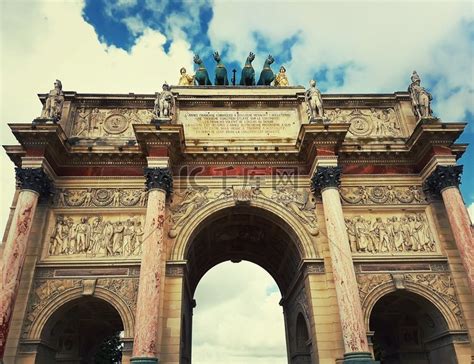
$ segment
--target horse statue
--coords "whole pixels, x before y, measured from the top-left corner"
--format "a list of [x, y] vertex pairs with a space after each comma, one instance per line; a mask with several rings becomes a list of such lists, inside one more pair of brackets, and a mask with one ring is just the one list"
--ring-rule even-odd
[[229, 85], [228, 77], [227, 74], [227, 70], [224, 65], [221, 61], [221, 57], [217, 51], [213, 54], [214, 58], [217, 63], [215, 73], [215, 85]]
[[194, 63], [196, 63], [199, 67], [196, 71], [194, 79], [196, 80], [198, 85], [212, 85], [207, 70], [199, 56], [197, 53], [194, 57]]
[[269, 54], [266, 60], [265, 60], [263, 68], [261, 72], [260, 77], [258, 81], [258, 85], [263, 85], [268, 86], [274, 81], [275, 77], [275, 75], [269, 66], [274, 62], [274, 58], [270, 55]]
[[251, 52], [250, 51], [249, 55], [246, 60], [244, 68], [243, 67], [240, 81], [240, 85], [251, 86], [255, 86], [255, 71], [252, 65], [252, 62], [255, 58], [255, 54]]

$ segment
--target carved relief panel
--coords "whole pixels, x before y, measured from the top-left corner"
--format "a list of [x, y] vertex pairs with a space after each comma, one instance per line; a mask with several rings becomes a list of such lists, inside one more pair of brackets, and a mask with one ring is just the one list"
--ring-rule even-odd
[[396, 138], [405, 137], [406, 133], [401, 126], [400, 118], [394, 108], [385, 108], [381, 109], [377, 108], [363, 109], [337, 109], [329, 109], [325, 111], [326, 115], [332, 123], [350, 123], [351, 125], [347, 137], [350, 138]]
[[349, 239], [351, 251], [356, 254], [373, 255], [393, 255], [416, 254], [435, 254], [439, 251], [436, 235], [426, 213], [422, 210], [403, 213], [395, 213], [374, 210], [370, 214], [365, 212], [361, 213], [354, 211], [345, 214], [345, 221]]
[[132, 124], [144, 124], [149, 123], [153, 116], [152, 110], [142, 109], [119, 108], [113, 109], [84, 108], [78, 108], [74, 116], [70, 137], [75, 138], [87, 139], [108, 138], [120, 138], [129, 139], [133, 138], [133, 131]]
[[43, 257], [49, 259], [89, 259], [93, 258], [102, 259], [136, 259], [142, 254], [142, 244], [144, 236], [144, 215], [137, 213], [104, 214], [92, 213], [88, 214], [70, 213], [61, 213], [57, 212], [51, 214], [46, 234], [46, 239], [44, 244]]

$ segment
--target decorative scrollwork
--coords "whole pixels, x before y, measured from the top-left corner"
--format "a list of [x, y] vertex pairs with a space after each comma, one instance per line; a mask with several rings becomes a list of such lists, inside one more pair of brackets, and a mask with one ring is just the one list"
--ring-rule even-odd
[[365, 205], [366, 204], [422, 204], [427, 202], [421, 187], [417, 186], [352, 186], [348, 187], [341, 187], [340, 192], [343, 203], [356, 205], [359, 204]]
[[103, 188], [73, 189], [62, 188], [56, 191], [56, 195], [54, 200], [57, 207], [142, 207], [146, 206], [147, 198], [147, 191], [144, 189], [129, 189], [115, 188], [117, 189]]

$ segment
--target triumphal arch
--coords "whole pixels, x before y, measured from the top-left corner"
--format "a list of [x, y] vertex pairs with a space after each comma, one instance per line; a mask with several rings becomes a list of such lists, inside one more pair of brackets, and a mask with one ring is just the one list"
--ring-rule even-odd
[[50, 94], [40, 94], [44, 112], [31, 123], [9, 124], [19, 144], [4, 148], [16, 166], [17, 188], [2, 245], [3, 261], [0, 330], [1, 355], [6, 363], [92, 363], [104, 340], [118, 332], [123, 363], [191, 363], [193, 294], [203, 274], [220, 262], [246, 260], [258, 264], [270, 273], [281, 290], [289, 363], [470, 363], [473, 355], [474, 311], [473, 299], [474, 259], [471, 224], [458, 188], [462, 167], [455, 164], [467, 147], [455, 142], [466, 125], [460, 122], [445, 122], [434, 117], [430, 107], [431, 96], [420, 84], [420, 77], [414, 72], [408, 92], [385, 94], [321, 94], [314, 80], [306, 87], [289, 85], [283, 66], [276, 78], [264, 73], [271, 63], [268, 59], [258, 86], [250, 73], [243, 73], [241, 85], [217, 77], [212, 86], [201, 65], [194, 77], [181, 70], [180, 86], [164, 85], [158, 94], [83, 94], [63, 90], [59, 80]]

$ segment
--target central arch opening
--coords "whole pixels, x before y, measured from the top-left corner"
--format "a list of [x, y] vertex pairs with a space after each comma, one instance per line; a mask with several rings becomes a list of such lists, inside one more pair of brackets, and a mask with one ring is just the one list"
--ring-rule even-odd
[[[256, 275], [248, 274], [245, 267], [253, 263], [265, 271], [273, 280], [273, 285], [269, 277], [262, 286], [263, 294], [258, 297], [264, 300], [265, 290], [273, 290], [286, 299], [292, 295], [297, 281], [297, 274], [304, 256], [300, 242], [296, 234], [286, 221], [269, 211], [248, 205], [239, 205], [215, 212], [201, 223], [192, 234], [186, 250], [187, 270], [185, 277], [186, 284], [189, 288], [188, 293], [184, 292], [183, 306], [181, 352], [181, 363], [191, 362], [191, 346], [192, 328], [193, 307], [197, 300], [196, 289], [203, 276], [213, 268], [224, 262], [243, 263], [234, 265], [234, 273], [227, 273], [234, 275], [243, 275], [243, 282], [234, 284], [255, 284]], [[298, 324], [296, 319], [297, 315], [291, 312], [295, 306], [283, 307], [284, 315], [284, 325], [281, 325], [282, 334], [286, 339], [287, 356], [283, 362], [301, 362], [301, 347], [298, 355], [294, 356], [296, 325], [310, 327], [307, 321], [302, 325], [301, 321], [309, 318], [299, 318]], [[220, 301], [219, 288], [214, 288], [215, 293], [209, 292], [207, 300], [214, 300], [217, 306]], [[248, 334], [243, 326], [244, 322], [236, 322], [234, 329], [243, 337]], [[222, 290], [232, 291], [231, 276], [222, 283]], [[303, 333], [306, 347], [311, 339], [310, 333]], [[282, 307], [275, 303], [275, 309], [281, 313]], [[232, 308], [228, 307], [227, 315], [232, 315]], [[222, 362], [229, 362], [229, 358], [221, 358]], [[210, 335], [215, 328], [209, 327]], [[246, 357], [241, 362], [250, 362]], [[224, 316], [225, 308], [219, 315]], [[266, 302], [256, 302], [263, 306]], [[244, 267], [240, 274], [239, 266]], [[256, 310], [255, 306], [249, 310]]]
[[277, 364], [287, 364], [287, 357], [283, 311], [280, 305], [281, 295], [273, 278], [264, 270], [253, 263], [243, 261], [237, 264], [225, 262], [213, 267], [203, 278], [199, 283], [194, 296], [196, 306], [193, 313], [192, 362], [196, 364], [219, 364], [225, 362], [231, 364], [264, 364], [268, 363]]

